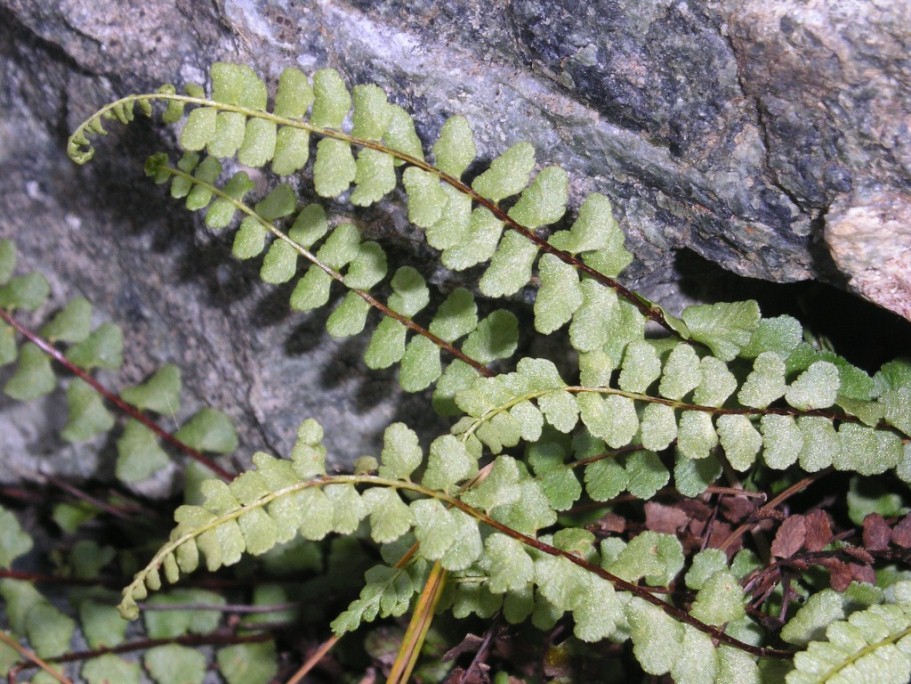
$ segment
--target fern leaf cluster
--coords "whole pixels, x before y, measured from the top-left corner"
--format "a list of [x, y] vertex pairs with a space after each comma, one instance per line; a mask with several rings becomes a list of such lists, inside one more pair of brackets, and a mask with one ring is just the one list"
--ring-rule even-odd
[[[93, 156], [90, 135], [104, 133], [105, 118], [129, 123], [135, 105], [148, 115], [163, 101], [162, 121], [179, 125], [180, 159], [156, 153], [145, 170], [215, 231], [233, 230], [233, 256], [261, 260], [260, 276], [266, 284], [293, 283], [289, 305], [297, 312], [329, 306], [335, 288], [345, 291], [326, 321], [331, 336], [366, 335], [365, 365], [372, 370], [399, 366], [399, 383], [408, 391], [432, 390], [432, 406], [455, 423], [427, 446], [402, 422], [388, 426], [380, 456], [363, 458], [355, 475], [326, 474], [321, 427], [305, 421], [288, 460], [257, 452], [251, 468], [229, 483], [207, 480], [200, 500], [177, 509], [170, 539], [124, 591], [121, 612], [136, 618], [140, 599], [204, 565], [210, 572], [299, 540], [368, 532], [384, 559], [368, 571], [360, 596], [332, 624], [337, 634], [435, 602], [456, 617], [500, 615], [510, 625], [527, 621], [544, 631], [571, 615], [573, 634], [582, 641], [628, 642], [644, 672], [682, 682], [758, 681], [771, 660], [790, 657], [765, 630], [777, 618], [750, 604], [746, 588], [760, 582], [760, 561], [748, 549], [730, 557], [720, 548], [692, 549], [671, 533], [649, 530], [627, 537], [592, 534], [579, 510], [608, 510], [619, 498], [649, 500], [672, 487], [675, 496], [702, 502], [723, 475], [733, 492], [775, 481], [840, 470], [859, 478], [888, 473], [911, 483], [911, 365], [899, 359], [871, 375], [832, 352], [813, 347], [799, 322], [788, 316], [763, 318], [756, 301], [689, 306], [676, 318], [615, 279], [632, 260], [607, 198], [595, 192], [582, 200], [574, 219], [567, 218], [569, 178], [558, 166], [539, 168], [533, 146], [520, 141], [487, 163], [482, 162], [468, 121], [457, 115], [445, 121], [433, 143], [425, 148], [409, 115], [372, 84], [348, 89], [338, 72], [324, 68], [309, 77], [294, 68], [282, 72], [274, 92], [248, 67], [217, 63], [211, 70], [211, 95], [197, 85], [123, 98], [89, 119], [71, 137], [70, 156], [80, 164]], [[793, 681], [817, 681], [824, 660], [841, 673], [866, 659], [904, 659], [907, 600], [885, 601], [881, 591], [843, 623], [845, 595], [817, 591], [780, 632], [786, 643], [813, 644], [794, 659]], [[380, 243], [365, 238], [355, 216], [330, 216], [313, 196], [362, 207], [382, 201], [400, 187], [406, 199], [409, 219], [448, 270], [479, 269], [477, 289], [438, 290], [414, 264], [395, 266]], [[159, 412], [175, 381], [163, 371], [125, 396], [142, 408]], [[514, 358], [523, 341], [534, 333], [569, 342], [560, 359]], [[203, 415], [180, 429], [189, 441], [214, 452], [229, 446]], [[777, 538], [771, 554], [795, 573], [833, 559], [777, 552], [787, 544]], [[14, 295], [0, 289], [0, 302], [27, 308], [40, 296], [40, 282], [23, 282]], [[534, 295], [530, 326], [522, 326], [510, 303], [490, 303], [524, 291]], [[277, 177], [268, 192], [258, 192], [247, 170], [267, 167]], [[811, 553], [853, 553], [871, 567], [874, 560], [830, 538]], [[789, 602], [795, 594], [786, 582], [764, 592], [759, 603]], [[92, 359], [112, 358], [99, 333]], [[312, 189], [299, 198], [297, 175], [312, 179]], [[431, 601], [417, 600], [427, 584], [436, 593]], [[807, 572], [801, 591], [819, 580]], [[877, 629], [858, 637], [861, 623]]]
[[[2, 390], [6, 395], [19, 401], [32, 401], [50, 394], [61, 384], [52, 360], [65, 362], [83, 377], [66, 378], [67, 420], [59, 435], [65, 440], [77, 444], [112, 431], [118, 424], [109, 404], [122, 402], [134, 409], [174, 418], [180, 410], [181, 375], [178, 367], [165, 364], [142, 384], [124, 388], [119, 396], [104, 392], [89, 373], [97, 370], [118, 371], [123, 363], [123, 334], [118, 325], [108, 322], [92, 327], [92, 305], [82, 296], [66, 302], [40, 329], [35, 341], [17, 345], [16, 330], [10, 323], [0, 322], [0, 365], [17, 364]], [[117, 441], [116, 475], [119, 480], [131, 484], [146, 480], [169, 463], [171, 458], [161, 445], [162, 436], [151, 429], [150, 422], [137, 412], [135, 416], [126, 420]], [[6, 274], [0, 273], [0, 307], [8, 316], [18, 310], [36, 311], [45, 306], [51, 288], [42, 274], [35, 272], [20, 276], [12, 276], [16, 261], [15, 248], [11, 241], [3, 240], [0, 244], [0, 255]], [[217, 454], [232, 453], [238, 446], [233, 424], [222, 411], [206, 407], [187, 418], [173, 436], [189, 448]], [[57, 348], [66, 345], [62, 352]]]

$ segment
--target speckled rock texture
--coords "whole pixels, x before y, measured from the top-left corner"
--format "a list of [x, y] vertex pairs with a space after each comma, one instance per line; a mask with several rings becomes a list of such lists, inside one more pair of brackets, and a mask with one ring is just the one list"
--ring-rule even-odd
[[[360, 360], [363, 341], [334, 342], [323, 333], [325, 314], [294, 316], [287, 308], [288, 289], [264, 287], [256, 278], [256, 266], [231, 260], [229, 241], [209, 233], [142, 176], [143, 159], [154, 150], [173, 147], [173, 132], [159, 126], [114, 127], [89, 166], [77, 168], [65, 156], [66, 134], [101, 103], [166, 83], [203, 82], [211, 61], [247, 62], [271, 81], [289, 64], [307, 70], [335, 66], [353, 83], [375, 81], [416, 117], [419, 135], [430, 142], [447, 116], [460, 112], [470, 119], [485, 160], [523, 138], [536, 144], [539, 162], [564, 164], [572, 179], [573, 202], [594, 190], [610, 195], [636, 258], [627, 282], [673, 307], [681, 302], [674, 252], [686, 247], [738, 274], [780, 282], [813, 279], [837, 282], [911, 319], [911, 208], [911, 5], [895, 1], [623, 0], [508, 0], [190, 1], [0, 0], [0, 205], [4, 217], [0, 234], [15, 238], [25, 265], [50, 275], [58, 303], [81, 292], [95, 302], [99, 318], [120, 322], [127, 335], [127, 366], [111, 385], [137, 381], [166, 360], [184, 368], [186, 411], [207, 402], [227, 409], [238, 422], [244, 447], [287, 451], [297, 422], [313, 415], [325, 424], [333, 460], [342, 463], [374, 450], [382, 428], [392, 420], [431, 421], [422, 398], [399, 394], [390, 373], [368, 373]], [[74, 450], [46, 440], [62, 399], [54, 396], [36, 410], [1, 399], [0, 450], [34, 456], [20, 468], [89, 475], [110, 465], [112, 447]], [[402, 258], [426, 261], [428, 254], [404, 220], [400, 205], [388, 204], [358, 216]]]

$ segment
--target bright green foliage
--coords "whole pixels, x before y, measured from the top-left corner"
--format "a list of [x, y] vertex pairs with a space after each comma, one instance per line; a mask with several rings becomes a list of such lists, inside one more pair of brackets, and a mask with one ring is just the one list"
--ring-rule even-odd
[[206, 672], [206, 659], [204, 654], [198, 650], [176, 644], [168, 644], [149, 649], [143, 656], [143, 662], [152, 679], [158, 684], [201, 684]]
[[6, 365], [16, 360], [18, 353], [15, 336], [15, 330], [10, 326], [0, 322], [0, 366]]
[[[289, 460], [256, 452], [253, 467], [229, 484], [210, 479], [192, 488], [169, 541], [124, 592], [123, 615], [137, 616], [137, 601], [203, 564], [212, 572], [250, 555], [274, 558], [297, 540], [319, 540], [333, 532], [382, 545], [383, 564], [368, 570], [361, 595], [331, 625], [339, 635], [378, 617], [401, 617], [411, 606], [435, 560], [449, 573], [441, 606], [457, 617], [471, 614], [550, 629], [568, 612], [578, 640], [632, 640], [633, 653], [647, 673], [681, 682], [780, 681], [787, 671], [719, 641], [720, 631], [751, 644], [770, 646], [765, 621], [746, 616], [743, 583], [758, 597], [748, 573], [765, 567], [745, 550], [729, 565], [724, 551], [687, 549], [672, 535], [632, 528], [596, 543], [585, 511], [595, 501], [606, 514], [639, 498], [698, 497], [724, 474], [733, 488], [736, 470], [745, 486], [780, 491], [803, 475], [830, 467], [853, 474], [847, 503], [850, 519], [859, 526], [870, 512], [898, 519], [908, 502], [883, 482], [861, 478], [891, 471], [911, 482], [911, 363], [894, 361], [872, 377], [832, 352], [804, 342], [802, 325], [788, 315], [763, 320], [755, 301], [690, 306], [677, 318], [639, 296], [610, 285], [632, 259], [607, 197], [590, 194], [569, 229], [551, 229], [543, 255], [540, 241], [567, 210], [569, 178], [558, 166], [535, 171], [535, 151], [529, 143], [515, 143], [487, 167], [473, 168], [470, 191], [459, 180], [478, 154], [467, 119], [446, 120], [432, 149], [425, 151], [411, 117], [374, 84], [348, 88], [335, 70], [282, 72], [271, 116], [265, 82], [247, 67], [219, 63], [212, 68], [212, 100], [197, 86], [186, 90], [201, 103], [168, 102], [163, 120], [181, 124], [179, 142], [185, 154], [173, 167], [164, 154], [150, 157], [146, 171], [215, 229], [228, 228], [242, 214], [232, 250], [239, 259], [263, 256], [259, 277], [268, 284], [293, 283], [291, 309], [305, 312], [340, 301], [326, 322], [330, 336], [361, 335], [371, 306], [383, 314], [366, 344], [365, 364], [372, 369], [399, 365], [399, 383], [408, 392], [434, 387], [433, 405], [455, 423], [424, 450], [415, 433], [401, 422], [386, 428], [380, 457], [362, 456], [353, 476], [326, 474], [322, 429], [310, 420], [301, 427]], [[911, 668], [906, 602], [884, 603], [882, 590], [819, 591], [819, 573], [802, 575], [796, 566], [787, 568], [789, 587], [810, 597], [781, 631], [785, 641], [809, 648], [798, 656], [788, 681], [817, 681], [830, 668], [834, 682], [871, 672], [877, 681], [905, 681]], [[297, 181], [277, 185], [263, 197], [243, 171], [224, 181], [220, 159], [290, 175], [312, 176], [315, 194], [359, 208], [384, 199], [402, 182], [410, 220], [449, 271], [484, 270], [476, 286], [483, 296], [534, 300], [533, 322], [475, 300], [471, 283], [455, 288], [435, 266], [390, 264], [384, 248], [363, 236], [360, 215], [330, 221], [319, 203], [299, 208]], [[82, 302], [64, 310], [44, 331], [86, 367], [115, 368], [119, 350], [88, 329], [91, 310]], [[117, 443], [119, 479], [135, 483], [163, 468], [168, 458], [151, 431], [130, 421]], [[274, 645], [266, 643], [220, 649], [217, 662], [228, 682], [266, 681], [275, 674]], [[231, 452], [237, 440], [224, 415], [204, 408], [176, 436], [201, 451]], [[168, 366], [141, 386], [124, 390], [124, 399], [143, 409], [170, 416], [178, 412], [179, 374]], [[55, 387], [50, 363], [27, 344], [6, 392], [20, 398], [39, 396]], [[0, 243], [0, 305], [33, 309], [44, 300], [40, 279], [9, 281], [16, 258], [10, 244]], [[146, 668], [157, 681], [201, 681], [204, 665], [191, 650], [147, 653]], [[639, 590], [619, 593], [609, 581], [561, 556], [525, 547], [517, 537], [545, 531], [539, 542], [630, 581], [674, 588], [655, 605]], [[111, 422], [100, 401], [72, 383], [70, 439], [88, 436]], [[571, 349], [547, 359], [513, 357], [519, 347], [539, 352], [533, 335], [556, 333], [566, 326]], [[69, 154], [81, 163], [92, 156], [88, 136], [104, 130], [98, 115], [74, 133]], [[758, 603], [771, 616], [794, 614], [794, 595], [771, 587]], [[17, 356], [13, 330], [1, 329], [0, 361]], [[108, 113], [129, 122], [135, 100], [125, 100]], [[165, 633], [192, 631], [185, 610]], [[719, 514], [736, 527], [718, 488]], [[684, 625], [672, 613], [685, 608], [693, 621]], [[17, 526], [11, 536], [10, 562], [16, 554]], [[650, 330], [667, 322], [664, 338]], [[466, 358], [450, 358], [453, 343]], [[682, 505], [655, 517], [681, 514]]]
[[461, 116], [455, 116], [448, 119], [441, 128], [439, 137], [432, 148], [435, 158], [436, 166], [443, 172], [458, 179], [475, 157], [476, 151], [473, 134], [467, 119]]
[[469, 335], [462, 348], [463, 352], [482, 363], [488, 363], [497, 359], [506, 358], [512, 355], [517, 347], [518, 333], [518, 321], [514, 314], [505, 310], [496, 310], [487, 317], [481, 320], [475, 329]]
[[237, 447], [237, 436], [230, 420], [224, 413], [208, 407], [200, 410], [192, 417], [175, 433], [175, 437], [197, 450], [225, 454], [233, 452]]
[[[383, 141], [389, 148], [400, 152], [422, 161], [425, 160], [421, 142], [417, 135], [414, 122], [411, 117], [406, 111], [397, 105], [391, 105], [389, 122], [383, 136]], [[403, 164], [403, 160], [397, 159], [396, 166]]]
[[664, 365], [661, 381], [658, 389], [659, 395], [672, 399], [679, 400], [697, 387], [702, 380], [702, 374], [699, 367], [699, 358], [691, 345], [681, 344], [673, 348]]
[[243, 142], [238, 152], [237, 158], [240, 163], [252, 167], [261, 167], [273, 158], [277, 141], [277, 129], [275, 123], [262, 119], [252, 118], [247, 120]]
[[797, 320], [789, 316], [781, 316], [774, 318], [765, 318], [760, 320], [749, 342], [741, 351], [741, 355], [745, 358], [754, 358], [764, 351], [773, 351], [785, 358], [795, 349], [802, 340], [803, 328]]
[[610, 448], [619, 448], [627, 445], [636, 433], [640, 423], [636, 415], [634, 402], [629, 398], [616, 395], [610, 395], [604, 399], [594, 393], [580, 395], [577, 400], [581, 413], [582, 420], [592, 435], [605, 441]]
[[729, 570], [723, 569], [714, 573], [704, 582], [699, 590], [690, 612], [695, 617], [709, 625], [720, 625], [738, 620], [745, 615], [743, 591], [734, 575]]
[[436, 176], [414, 167], [408, 167], [403, 174], [403, 184], [408, 196], [409, 220], [420, 228], [429, 228], [439, 221], [447, 199], [447, 194]]
[[265, 642], [237, 644], [220, 649], [215, 656], [220, 672], [228, 684], [266, 684], [271, 681], [277, 671], [277, 665], [274, 642], [270, 641]]
[[145, 479], [158, 472], [168, 464], [170, 460], [167, 454], [159, 444], [157, 438], [151, 430], [137, 421], [129, 420], [125, 425], [123, 433], [117, 441], [118, 458], [116, 464], [116, 474], [118, 479], [127, 483], [137, 482]]
[[152, 638], [170, 639], [187, 634], [203, 635], [211, 633], [218, 628], [221, 618], [218, 610], [188, 609], [175, 607], [184, 604], [194, 605], [223, 606], [226, 602], [224, 597], [215, 592], [195, 588], [191, 589], [175, 589], [165, 593], [160, 593], [148, 599], [148, 603], [163, 607], [174, 604], [175, 609], [147, 611], [144, 615], [147, 633]]
[[267, 95], [265, 85], [252, 69], [247, 66], [219, 62], [212, 65], [210, 69], [210, 73], [212, 84], [212, 99], [218, 102], [254, 109], [265, 109]]
[[0, 507], [0, 568], [9, 569], [15, 559], [31, 550], [33, 543], [31, 537], [23, 530], [14, 514]]
[[355, 628], [363, 621], [371, 621], [378, 617], [400, 616], [408, 609], [412, 597], [417, 589], [414, 580], [407, 570], [380, 565], [369, 569], [365, 575], [365, 587], [361, 592], [360, 597], [350, 604], [349, 608], [333, 621], [331, 627], [336, 634], [340, 635]]
[[685, 496], [693, 497], [702, 494], [706, 488], [717, 480], [722, 472], [721, 462], [711, 455], [706, 458], [695, 460], [685, 458], [678, 458], [674, 468], [674, 485], [678, 492]]
[[485, 296], [492, 297], [508, 296], [514, 294], [527, 284], [531, 277], [532, 266], [537, 255], [537, 247], [524, 236], [518, 233], [510, 232], [503, 236], [492, 259], [489, 267], [479, 282], [479, 289]]
[[82, 680], [88, 684], [108, 684], [115, 682], [126, 684], [139, 684], [141, 680], [141, 669], [138, 663], [128, 661], [119, 656], [112, 654], [106, 654], [87, 660], [80, 670]]
[[760, 425], [764, 446], [763, 458], [767, 466], [776, 469], [784, 469], [795, 463], [803, 446], [803, 437], [792, 416], [772, 415], [764, 415], [761, 420]]
[[717, 357], [724, 361], [732, 361], [750, 341], [759, 323], [760, 315], [758, 304], [752, 300], [743, 302], [690, 306], [683, 311], [682, 318], [688, 329], [692, 339], [707, 345]]
[[632, 453], [628, 456], [625, 467], [629, 476], [629, 482], [626, 488], [632, 495], [645, 500], [652, 498], [659, 489], [668, 483], [670, 475], [658, 456], [653, 452], [643, 450]]
[[17, 257], [15, 243], [11, 240], [3, 237], [0, 241], [0, 284], [6, 284], [11, 278], [16, 265]]
[[661, 362], [653, 346], [643, 340], [634, 342], [628, 345], [623, 359], [622, 368], [618, 383], [621, 389], [631, 392], [643, 393], [661, 375]]
[[576, 269], [550, 254], [546, 254], [541, 257], [539, 267], [540, 285], [534, 307], [536, 330], [543, 334], [548, 334], [557, 330], [567, 323], [582, 303], [583, 297]]
[[83, 297], [77, 297], [67, 303], [65, 307], [59, 311], [51, 321], [41, 328], [40, 332], [43, 337], [52, 342], [63, 341], [72, 343], [84, 341], [88, 336], [91, 330], [91, 321], [92, 307], [88, 300]]
[[451, 435], [445, 435], [438, 438], [431, 443], [426, 469], [421, 482], [429, 488], [446, 491], [450, 490], [458, 483], [474, 475], [477, 470], [477, 463], [476, 458], [472, 456], [461, 442]]
[[643, 411], [640, 427], [642, 444], [645, 448], [654, 451], [660, 451], [668, 447], [677, 437], [677, 426], [674, 411], [667, 405], [655, 403], [651, 403], [646, 405]]
[[705, 356], [700, 361], [700, 367], [702, 378], [693, 395], [693, 400], [697, 405], [721, 407], [727, 399], [737, 388], [737, 380], [724, 362], [714, 356]]
[[[610, 329], [605, 322], [619, 317], [619, 303], [615, 291], [601, 286], [591, 279], [583, 278], [580, 283], [582, 303], [576, 310], [569, 329], [570, 341], [573, 347], [581, 352], [596, 352], [608, 342]], [[608, 364], [610, 359], [603, 359], [600, 365], [604, 369]], [[595, 382], [584, 382], [591, 385], [606, 384]]]
[[114, 416], [105, 408], [101, 396], [89, 385], [77, 378], [72, 381], [67, 389], [68, 420], [60, 435], [67, 441], [78, 442], [88, 440], [100, 433], [109, 431], [113, 426], [115, 421]]
[[532, 183], [524, 190], [516, 203], [508, 212], [509, 216], [518, 223], [528, 228], [533, 229], [556, 222], [562, 217], [565, 212], [568, 199], [568, 178], [566, 172], [560, 167], [552, 166], [544, 169], [537, 175]]
[[450, 343], [473, 331], [478, 324], [477, 307], [471, 294], [465, 288], [456, 288], [447, 297], [440, 306], [434, 318], [429, 327], [430, 332], [438, 336], [445, 341]]
[[113, 370], [118, 370], [123, 362], [123, 337], [122, 332], [118, 326], [112, 323], [105, 323], [92, 332], [86, 339], [70, 347], [66, 353], [66, 357], [74, 364], [86, 370], [97, 368]]
[[534, 148], [528, 142], [520, 142], [509, 148], [492, 162], [489, 169], [476, 178], [472, 184], [472, 188], [482, 196], [496, 203], [505, 198], [516, 194], [522, 190], [528, 183], [531, 172], [534, 166], [535, 156]]
[[373, 488], [366, 491], [362, 499], [370, 512], [371, 536], [377, 543], [388, 543], [396, 540], [411, 529], [413, 522], [411, 511], [394, 490], [382, 488]]
[[22, 580], [0, 579], [0, 594], [6, 602], [6, 612], [10, 628], [18, 636], [27, 638], [32, 649], [42, 658], [52, 658], [67, 652], [75, 629], [74, 621], [48, 602], [46, 598], [39, 594], [32, 584]]
[[844, 618], [844, 596], [830, 589], [825, 589], [812, 595], [807, 602], [783, 628], [781, 634], [782, 639], [789, 643], [797, 645], [805, 645], [822, 637], [826, 628], [830, 623]]
[[826, 641], [814, 639], [805, 650], [794, 657], [795, 670], [786, 677], [787, 684], [807, 684], [821, 682], [842, 682], [867, 681], [903, 683], [911, 676], [911, 611], [906, 603], [900, 604], [874, 605], [863, 611], [854, 612], [848, 619], [830, 623], [825, 630]]
[[126, 630], [129, 623], [121, 617], [117, 610], [113, 606], [113, 601], [111, 595], [105, 594], [96, 598], [87, 598], [80, 602], [78, 607], [80, 627], [90, 647], [94, 648], [115, 647], [124, 641]]
[[676, 621], [658, 608], [636, 597], [630, 600], [625, 608], [635, 655], [641, 666], [647, 673], [657, 675], [668, 673], [683, 656], [682, 645], [684, 634], [684, 626]]
[[503, 223], [495, 217], [493, 213], [483, 207], [479, 207], [471, 211], [466, 233], [461, 241], [456, 241], [442, 252], [441, 261], [448, 268], [455, 270], [464, 270], [491, 259], [496, 249], [503, 230]]
[[730, 464], [738, 471], [745, 471], [753, 464], [762, 444], [763, 437], [756, 429], [751, 421], [745, 415], [722, 415], [717, 420], [717, 430], [721, 445]]
[[49, 357], [35, 345], [27, 342], [19, 351], [19, 359], [14, 373], [4, 386], [4, 393], [19, 401], [29, 401], [43, 396], [51, 392], [56, 387], [56, 379], [52, 371]]
[[313, 82], [314, 99], [310, 122], [315, 126], [334, 128], [341, 128], [343, 120], [351, 106], [352, 100], [342, 79], [338, 72], [332, 69], [322, 69], [313, 74]]
[[754, 362], [753, 369], [746, 379], [737, 396], [739, 402], [745, 406], [757, 408], [764, 408], [777, 399], [784, 395], [786, 390], [785, 379], [785, 365], [779, 356], [773, 352], [762, 352]]
[[353, 97], [354, 106], [352, 135], [359, 138], [370, 140], [380, 140], [389, 125], [392, 114], [392, 107], [388, 102], [385, 92], [377, 86], [372, 84], [354, 86]]
[[620, 553], [619, 557], [606, 568], [610, 572], [633, 583], [643, 577], [650, 586], [666, 586], [680, 572], [684, 563], [683, 551], [679, 541], [674, 536], [647, 531], [633, 538]]
[[703, 549], [693, 557], [692, 565], [688, 570], [685, 576], [686, 585], [691, 589], [698, 590], [702, 589], [708, 579], [718, 572], [726, 569], [728, 565], [726, 554], [719, 549], [710, 549]]
[[688, 410], [681, 413], [678, 425], [678, 433], [677, 450], [684, 457], [690, 459], [702, 459], [708, 457], [711, 449], [715, 447], [718, 442], [718, 436], [712, 424], [711, 414], [703, 411]]
[[50, 292], [50, 285], [42, 274], [35, 272], [13, 277], [0, 287], [0, 307], [12, 311], [19, 309], [33, 311], [39, 308], [46, 300]]
[[357, 166], [349, 144], [339, 140], [324, 138], [317, 144], [317, 154], [314, 166], [314, 184], [317, 194], [323, 197], [335, 197], [346, 191], [357, 175]]
[[266, 283], [277, 284], [289, 281], [295, 274], [297, 267], [297, 253], [294, 247], [288, 243], [280, 239], [272, 242], [265, 256], [260, 274], [261, 279]]
[[883, 431], [852, 423], [842, 423], [838, 429], [838, 437], [839, 447], [833, 455], [833, 466], [838, 470], [855, 471], [862, 475], [876, 475], [896, 466], [904, 459], [900, 437], [891, 432]]
[[355, 206], [367, 206], [377, 201], [396, 187], [397, 180], [394, 169], [393, 158], [385, 153], [370, 149], [364, 149], [358, 154], [354, 181], [356, 186], [349, 199]]
[[885, 391], [880, 398], [879, 402], [884, 408], [884, 419], [891, 425], [897, 428], [907, 435], [911, 436], [911, 385]]
[[791, 406], [803, 410], [825, 408], [834, 404], [840, 385], [838, 370], [835, 365], [826, 361], [818, 361], [809, 366], [789, 387], [785, 395], [785, 399]]
[[140, 409], [152, 411], [164, 415], [175, 415], [180, 409], [181, 372], [179, 368], [172, 364], [164, 364], [145, 382], [139, 385], [123, 389], [120, 394], [121, 398]]

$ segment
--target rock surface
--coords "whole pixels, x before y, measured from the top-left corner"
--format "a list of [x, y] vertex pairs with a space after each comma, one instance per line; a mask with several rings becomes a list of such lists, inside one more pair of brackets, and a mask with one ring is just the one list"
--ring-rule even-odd
[[[135, 3], [80, 0], [0, 0], [0, 147], [2, 235], [15, 238], [25, 265], [51, 275], [58, 303], [81, 292], [127, 331], [128, 365], [115, 383], [136, 382], [165, 360], [184, 368], [187, 410], [205, 402], [228, 409], [238, 421], [245, 447], [287, 450], [297, 422], [312, 414], [324, 423], [334, 459], [345, 463], [374, 448], [382, 427], [397, 418], [427, 415], [421, 398], [399, 395], [389, 373], [366, 373], [359, 358], [362, 342], [334, 343], [322, 332], [325, 315], [296, 316], [287, 311], [287, 291], [259, 285], [255, 266], [232, 261], [225, 239], [208, 234], [141, 175], [144, 157], [159, 148], [173, 148], [172, 133], [159, 126], [132, 125], [101, 140], [95, 162], [78, 169], [65, 156], [66, 134], [100, 105], [128, 93], [152, 89], [164, 82], [204, 82], [209, 63], [219, 60], [245, 62], [273, 81], [285, 66], [339, 68], [352, 83], [375, 81], [415, 116], [422, 139], [432, 141], [447, 115], [463, 113], [471, 120], [483, 159], [490, 159], [519, 139], [534, 142], [540, 163], [560, 163], [570, 172], [575, 202], [594, 189], [610, 196], [637, 259], [626, 279], [667, 304], [667, 293], [679, 296], [673, 250], [686, 247], [738, 274], [780, 282], [810, 279], [841, 281], [868, 298], [911, 319], [909, 220], [911, 208], [911, 8], [903, 2], [612, 0], [581, 4], [567, 0], [504, 2], [409, 0], [286, 3], [236, 0]], [[60, 444], [37, 446], [46, 427], [4, 398], [3, 450], [55, 453]], [[421, 249], [394, 207], [361, 216], [406, 255]], [[105, 463], [106, 451], [65, 451], [54, 464], [38, 459], [23, 468], [68, 468], [86, 476]]]

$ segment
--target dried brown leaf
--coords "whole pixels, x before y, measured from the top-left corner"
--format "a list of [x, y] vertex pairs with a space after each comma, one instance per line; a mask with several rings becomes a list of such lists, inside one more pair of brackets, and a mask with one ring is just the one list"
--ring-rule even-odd
[[593, 533], [600, 536], [606, 536], [612, 533], [622, 534], [626, 529], [626, 519], [619, 515], [608, 512], [595, 522], [588, 525], [587, 528]]
[[907, 548], [911, 547], [911, 515], [907, 515], [892, 529], [891, 538], [892, 543], [902, 548]]
[[[716, 520], [711, 527], [708, 541], [706, 545], [709, 548], [719, 548], [724, 541], [728, 538], [733, 530], [732, 526], [725, 522], [721, 522]], [[727, 551], [732, 555], [742, 548], [742, 538], [739, 538], [735, 543], [728, 546]]]
[[646, 503], [644, 507], [646, 520], [645, 522], [647, 529], [657, 532], [671, 534], [675, 534], [678, 529], [684, 526], [689, 522], [690, 518], [688, 514], [680, 508], [676, 506], [669, 506], [652, 501]]
[[758, 507], [755, 499], [750, 498], [743, 496], [731, 496], [722, 498], [721, 504], [722, 514], [724, 518], [733, 523], [739, 524], [747, 519]]
[[781, 558], [789, 558], [799, 551], [804, 545], [806, 538], [806, 521], [804, 515], [792, 515], [785, 519], [775, 536], [771, 548], [771, 552], [773, 556]]
[[863, 563], [849, 563], [852, 578], [857, 581], [872, 584], [876, 584], [876, 579], [875, 572], [871, 565]]
[[873, 551], [881, 551], [887, 549], [891, 538], [891, 530], [888, 524], [882, 516], [876, 513], [871, 513], [866, 516], [863, 521], [863, 543], [866, 549]]
[[703, 502], [695, 499], [683, 499], [678, 504], [679, 508], [685, 512], [691, 519], [705, 521], [710, 517], [713, 509]]
[[825, 511], [817, 509], [809, 513], [805, 516], [806, 537], [804, 544], [807, 550], [813, 552], [820, 551], [831, 542], [833, 536], [830, 519], [828, 515]]
[[846, 590], [853, 579], [851, 570], [848, 564], [836, 559], [831, 559], [826, 564], [830, 570], [830, 587], [836, 591], [841, 592]]

